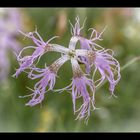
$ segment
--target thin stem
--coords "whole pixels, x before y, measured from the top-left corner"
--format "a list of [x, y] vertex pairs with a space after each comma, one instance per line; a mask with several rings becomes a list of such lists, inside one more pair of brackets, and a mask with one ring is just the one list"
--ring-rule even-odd
[[[134, 58], [128, 62], [123, 66], [120, 68], [120, 71], [122, 71], [128, 67], [132, 64], [139, 60], [140, 60], [140, 56]], [[96, 91], [100, 89], [99, 88], [103, 86], [107, 81], [106, 79], [97, 89]], [[115, 74], [116, 76], [116, 71]]]
[[122, 71], [129, 66], [135, 62], [135, 61], [140, 60], [140, 56], [133, 58], [132, 60], [128, 62], [123, 66], [121, 67], [121, 71]]

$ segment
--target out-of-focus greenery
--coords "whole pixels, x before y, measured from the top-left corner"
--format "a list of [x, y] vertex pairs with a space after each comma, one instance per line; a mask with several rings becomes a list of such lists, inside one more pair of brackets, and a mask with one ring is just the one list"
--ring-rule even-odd
[[[68, 92], [58, 93], [53, 93], [49, 92], [42, 103], [42, 105], [38, 105], [34, 107], [28, 107], [24, 104], [29, 101], [30, 97], [22, 99], [17, 97], [31, 93], [26, 87], [27, 86], [32, 88], [35, 82], [28, 79], [26, 74], [22, 73], [17, 79], [10, 76], [15, 72], [15, 68], [18, 68], [18, 64], [12, 57], [11, 62], [11, 70], [9, 74], [9, 79], [0, 85], [0, 132], [7, 131], [17, 132], [30, 131], [46, 132], [55, 131], [70, 131], [79, 132], [86, 131], [88, 132], [115, 131], [119, 132], [124, 131], [140, 131], [140, 73], [139, 75], [140, 67], [140, 62], [138, 61], [134, 63], [122, 71], [121, 72], [122, 77], [118, 85], [116, 86], [115, 93], [118, 97], [109, 99], [108, 83], [102, 86], [96, 93], [95, 100], [96, 98], [96, 107], [101, 108], [92, 112], [87, 126], [83, 121], [75, 120], [76, 116], [74, 116], [73, 112], [71, 96]], [[120, 62], [121, 67], [134, 58], [140, 55], [140, 9], [119, 8], [25, 8], [21, 11], [30, 19], [26, 26], [30, 25], [29, 32], [35, 30], [35, 26], [37, 26], [38, 31], [45, 41], [54, 36], [59, 35], [61, 37], [51, 42], [54, 42], [63, 45], [67, 47], [71, 36], [69, 20], [73, 23], [75, 23], [75, 17], [79, 14], [81, 25], [83, 22], [85, 17], [88, 17], [83, 31], [83, 35], [89, 37], [89, 33], [88, 28], [94, 27], [100, 33], [107, 24], [107, 28], [103, 35], [103, 41], [99, 42], [99, 44], [107, 49], [109, 48], [114, 50], [116, 59]], [[72, 76], [70, 64], [68, 61], [60, 70], [58, 74], [60, 77], [57, 81], [56, 88], [65, 86], [69, 84]], [[57, 53], [48, 53], [41, 58], [40, 66], [44, 67], [44, 63], [50, 64], [61, 55]], [[20, 35], [23, 46], [34, 44], [26, 37], [23, 41], [24, 36]]]

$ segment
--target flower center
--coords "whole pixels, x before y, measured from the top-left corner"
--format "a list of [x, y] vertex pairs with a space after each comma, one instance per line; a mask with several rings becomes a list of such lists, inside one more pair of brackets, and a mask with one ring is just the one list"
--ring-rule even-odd
[[69, 56], [74, 58], [76, 55], [76, 54], [75, 50], [70, 50], [68, 54]]

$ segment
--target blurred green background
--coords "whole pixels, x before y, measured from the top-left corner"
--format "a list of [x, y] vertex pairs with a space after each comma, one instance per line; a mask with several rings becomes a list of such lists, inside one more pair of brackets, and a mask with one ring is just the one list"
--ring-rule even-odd
[[[35, 82], [28, 79], [26, 74], [22, 73], [17, 79], [10, 76], [15, 72], [15, 68], [18, 68], [18, 64], [14, 58], [14, 56], [9, 56], [11, 61], [11, 70], [9, 74], [9, 78], [3, 83], [0, 86], [0, 132], [15, 132], [52, 132], [56, 131], [72, 132], [121, 132], [140, 131], [140, 73], [139, 75], [140, 67], [140, 62], [137, 61], [122, 71], [121, 72], [122, 77], [118, 85], [116, 86], [115, 93], [118, 97], [109, 99], [108, 83], [102, 86], [96, 93], [95, 99], [96, 101], [96, 107], [101, 108], [92, 112], [87, 126], [83, 121], [75, 120], [76, 116], [74, 116], [73, 112], [71, 96], [69, 93], [65, 92], [61, 93], [51, 93], [46, 95], [42, 105], [38, 105], [34, 107], [26, 107], [25, 104], [30, 98], [21, 99], [17, 97], [31, 93], [26, 87], [27, 86], [32, 88]], [[89, 37], [90, 33], [87, 29], [93, 27], [100, 33], [107, 24], [107, 28], [103, 35], [103, 41], [99, 42], [100, 45], [107, 49], [113, 49], [115, 53], [115, 57], [120, 63], [121, 67], [134, 58], [140, 55], [140, 8], [22, 8], [21, 11], [25, 14], [28, 19], [26, 25], [28, 28], [28, 32], [34, 31], [36, 25], [39, 33], [45, 41], [56, 35], [60, 35], [60, 38], [54, 40], [53, 43], [57, 43], [67, 47], [71, 36], [69, 20], [74, 24], [77, 14], [80, 18], [80, 23], [82, 24], [85, 17], [88, 17], [83, 31], [83, 35]], [[69, 84], [72, 76], [70, 64], [68, 61], [60, 70], [58, 74], [60, 77], [57, 81], [56, 88], [61, 87], [61, 88]], [[50, 64], [61, 55], [58, 53], [47, 53], [49, 54], [42, 56], [40, 65], [44, 67], [44, 63]], [[32, 41], [27, 38], [23, 40], [24, 36], [20, 35], [20, 39], [24, 48], [26, 45], [33, 45]]]

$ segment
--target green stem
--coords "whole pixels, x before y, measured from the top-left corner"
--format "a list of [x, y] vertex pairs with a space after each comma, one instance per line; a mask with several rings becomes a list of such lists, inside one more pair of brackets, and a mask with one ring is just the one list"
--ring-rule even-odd
[[128, 67], [135, 62], [135, 61], [140, 60], [140, 56], [133, 58], [132, 60], [128, 62], [123, 66], [121, 67], [121, 71], [122, 71], [126, 68]]
[[[139, 60], [140, 60], [140, 56], [134, 58], [128, 62], [123, 66], [121, 67], [120, 71], [122, 71], [128, 67], [135, 62]], [[105, 80], [97, 89], [98, 91], [100, 87], [102, 87], [106, 82], [107, 84], [107, 80]], [[116, 73], [115, 74], [116, 76]]]

